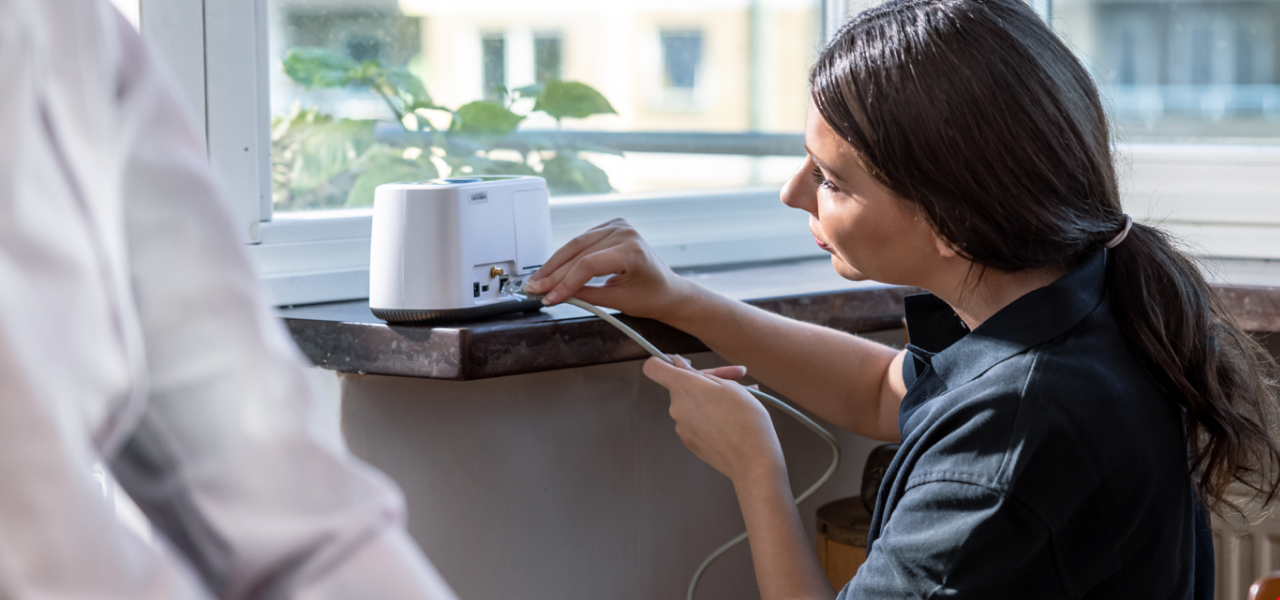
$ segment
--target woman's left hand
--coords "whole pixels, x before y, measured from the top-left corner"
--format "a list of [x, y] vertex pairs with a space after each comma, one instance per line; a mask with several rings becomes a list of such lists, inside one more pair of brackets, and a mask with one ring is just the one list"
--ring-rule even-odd
[[745, 478], [759, 476], [772, 477], [785, 468], [782, 453], [768, 411], [737, 380], [745, 375], [745, 368], [736, 366], [697, 371], [682, 357], [675, 356], [676, 367], [652, 357], [644, 365], [644, 373], [651, 379], [667, 388], [671, 394], [670, 414], [676, 422], [676, 431], [685, 445], [702, 460], [738, 484]]

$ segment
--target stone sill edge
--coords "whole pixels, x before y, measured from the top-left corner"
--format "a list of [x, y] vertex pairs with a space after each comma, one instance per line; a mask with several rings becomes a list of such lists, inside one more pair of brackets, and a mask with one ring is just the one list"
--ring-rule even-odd
[[[373, 374], [463, 381], [623, 362], [645, 358], [647, 353], [614, 328], [593, 315], [575, 318], [494, 324], [479, 322], [436, 327], [401, 327], [384, 324], [339, 322], [285, 316], [284, 323], [302, 351], [315, 366], [346, 373]], [[902, 297], [920, 291], [914, 288], [893, 286], [874, 287], [747, 300], [749, 304], [793, 318], [855, 333], [865, 333], [901, 327]], [[708, 349], [698, 339], [656, 321], [619, 315], [623, 320], [664, 351], [674, 353], [695, 353]]]
[[[508, 323], [498, 327], [470, 324], [429, 328], [285, 318], [285, 323], [303, 351], [316, 366], [341, 372], [464, 381], [623, 362], [645, 358], [648, 354], [598, 317]], [[921, 290], [900, 286], [881, 286], [748, 300], [753, 305], [784, 316], [853, 333], [869, 333], [902, 327], [902, 298]], [[1280, 333], [1280, 287], [1215, 284], [1225, 304], [1245, 329], [1257, 333]], [[623, 316], [619, 317], [668, 353], [692, 353], [708, 350], [698, 339], [656, 321]], [[334, 339], [347, 344], [345, 351], [334, 351]]]

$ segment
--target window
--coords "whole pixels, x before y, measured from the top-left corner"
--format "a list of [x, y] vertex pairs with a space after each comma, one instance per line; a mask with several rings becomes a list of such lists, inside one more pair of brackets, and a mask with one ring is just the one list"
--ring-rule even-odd
[[1051, 23], [1083, 60], [1096, 81], [1110, 115], [1115, 137], [1122, 149], [1120, 166], [1126, 209], [1135, 219], [1162, 223], [1190, 242], [1193, 252], [1209, 257], [1280, 259], [1280, 143], [1280, 3], [1254, 0], [1192, 1], [1170, 0], [1059, 0], [1054, 3]]
[[[697, 0], [638, 3], [411, 0], [141, 0], [141, 29], [166, 58], [197, 115], [204, 115], [211, 158], [236, 201], [250, 251], [280, 304], [362, 297], [367, 285], [369, 198], [377, 182], [462, 173], [538, 172], [552, 182], [554, 233], [560, 241], [608, 218], [623, 216], [635, 222], [670, 264], [688, 266], [817, 255], [799, 213], [778, 205], [777, 189], [802, 160], [807, 69], [822, 41], [844, 18], [877, 0]], [[1252, 0], [1032, 0], [1032, 4], [1083, 58], [1096, 78], [1115, 125], [1125, 197], [1132, 214], [1203, 238], [1204, 255], [1280, 258], [1280, 199], [1273, 183], [1280, 180], [1277, 3]], [[583, 115], [533, 109], [543, 91], [570, 84], [587, 86], [590, 109]]]
[[1280, 3], [1251, 0], [1205, 1], [1161, 1], [1063, 0], [1055, 3], [1053, 24], [1084, 58], [1108, 103], [1120, 140], [1131, 142], [1150, 142], [1226, 140], [1263, 140], [1280, 138], [1280, 27]]
[[[802, 159], [806, 72], [834, 3], [817, 0], [697, 0], [644, 6], [572, 0], [546, 5], [503, 0], [462, 3], [437, 0], [141, 0], [141, 30], [168, 63], [186, 100], [202, 119], [211, 161], [224, 178], [258, 269], [280, 304], [359, 298], [366, 294], [371, 191], [379, 180], [403, 180], [456, 173], [536, 172], [553, 181], [553, 227], [559, 241], [611, 217], [625, 216], [641, 229], [670, 264], [691, 266], [814, 255], [817, 251], [803, 232], [804, 216], [777, 203], [777, 189]], [[663, 31], [701, 33], [694, 75], [694, 102], [675, 107], [665, 101]], [[587, 116], [533, 110], [541, 88], [582, 84], [599, 94]], [[501, 106], [478, 119], [484, 144], [448, 148], [429, 132], [476, 134], [452, 118], [477, 101]], [[485, 94], [486, 81], [505, 87], [505, 95]], [[395, 98], [378, 92], [393, 79]], [[502, 131], [503, 116], [516, 130]], [[404, 111], [405, 96], [418, 105]]]
[[663, 58], [663, 85], [667, 88], [679, 90], [692, 90], [696, 86], [698, 73], [702, 66], [702, 53], [703, 37], [701, 31], [664, 31], [660, 34]]
[[[554, 197], [781, 184], [797, 166], [799, 158], [733, 153], [730, 142], [711, 150], [687, 133], [803, 132], [806, 69], [819, 43], [820, 4], [814, 0], [795, 0], [775, 5], [753, 0], [610, 6], [584, 0], [542, 6], [505, 0], [459, 3], [436, 0], [269, 0], [272, 38], [270, 64], [273, 119], [277, 121], [273, 213], [368, 206], [373, 179], [481, 174], [536, 173], [547, 178]], [[321, 49], [353, 64], [371, 62], [415, 76], [437, 110], [419, 108], [405, 126], [407, 112], [360, 81], [335, 86], [298, 77], [286, 64], [298, 51]], [[541, 92], [564, 84], [585, 85], [598, 100], [585, 115], [565, 115], [534, 109]], [[624, 136], [623, 132], [662, 132], [664, 136]]]
[[534, 38], [535, 84], [545, 84], [549, 82], [562, 79], [562, 44], [560, 34], [542, 34]]
[[482, 73], [482, 94], [488, 101], [501, 101], [507, 84], [506, 57], [506, 40], [502, 33], [496, 34], [487, 34], [481, 37]]

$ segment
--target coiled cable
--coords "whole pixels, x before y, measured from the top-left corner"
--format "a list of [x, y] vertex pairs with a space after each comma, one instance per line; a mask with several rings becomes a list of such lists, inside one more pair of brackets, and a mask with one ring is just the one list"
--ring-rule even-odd
[[[815, 422], [788, 404], [770, 395], [747, 386], [746, 390], [763, 403], [782, 411], [808, 428], [829, 445], [833, 455], [831, 463], [825, 472], [808, 488], [793, 500], [798, 505], [810, 497], [830, 479], [839, 465], [841, 456], [839, 447], [833, 435]], [[576, 306], [593, 314], [612, 325], [638, 344], [653, 356], [675, 366], [674, 361], [635, 331], [612, 315], [596, 306], [571, 296], [566, 303]], [[718, 548], [705, 559], [695, 572], [688, 587], [687, 600], [694, 600], [698, 584], [707, 569], [727, 551], [748, 538], [748, 532], [743, 532]], [[515, 294], [533, 300], [540, 300], [542, 296], [520, 291]]]

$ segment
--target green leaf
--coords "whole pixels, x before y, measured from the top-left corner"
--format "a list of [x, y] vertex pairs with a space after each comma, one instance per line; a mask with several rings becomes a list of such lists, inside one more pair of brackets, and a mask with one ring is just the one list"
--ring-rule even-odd
[[273, 116], [271, 133], [272, 147], [272, 193], [273, 203], [277, 208], [288, 209], [315, 205], [312, 201], [317, 194], [316, 188], [301, 193], [293, 187], [294, 172], [300, 160], [299, 138], [316, 125], [329, 123], [334, 120], [331, 116], [321, 113], [314, 107], [303, 108], [295, 101], [288, 114]]
[[515, 130], [524, 117], [516, 114], [499, 104], [486, 101], [474, 101], [459, 108], [455, 113], [454, 127], [456, 132], [465, 136], [471, 136], [497, 138], [504, 137]]
[[351, 83], [356, 84], [372, 86], [377, 84], [379, 80], [385, 79], [385, 69], [379, 60], [367, 60], [358, 64], [356, 68], [352, 69], [349, 73], [351, 79]]
[[542, 111], [559, 120], [566, 117], [583, 118], [596, 114], [617, 114], [615, 110], [604, 96], [592, 87], [579, 82], [553, 81], [547, 83], [545, 88], [538, 96], [533, 110]]
[[541, 175], [545, 178], [552, 195], [566, 195], [596, 193], [605, 193], [613, 190], [606, 173], [596, 165], [571, 153], [557, 153], [555, 157], [544, 162]]
[[386, 69], [385, 76], [388, 83], [394, 88], [405, 107], [406, 112], [411, 112], [420, 108], [428, 109], [437, 108], [420, 79], [406, 68], [395, 67]]
[[434, 164], [427, 158], [428, 154], [424, 153], [419, 159], [413, 160], [403, 158], [403, 150], [380, 145], [373, 148], [362, 160], [366, 169], [355, 181], [347, 197], [345, 206], [349, 207], [372, 206], [377, 186], [387, 183], [414, 181], [436, 178], [440, 175]]
[[299, 135], [316, 125], [329, 123], [334, 120], [332, 116], [322, 113], [314, 106], [302, 108], [299, 102], [295, 101], [288, 114], [272, 116], [271, 137], [273, 145], [294, 143]]
[[344, 87], [351, 84], [353, 72], [361, 66], [355, 61], [325, 48], [295, 47], [288, 50], [283, 63], [286, 74], [296, 82], [310, 88]]
[[374, 143], [374, 120], [344, 120], [315, 124], [297, 134], [297, 154], [292, 172], [292, 187], [296, 190], [306, 190], [323, 184], [333, 177], [351, 168], [356, 162]]

